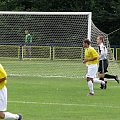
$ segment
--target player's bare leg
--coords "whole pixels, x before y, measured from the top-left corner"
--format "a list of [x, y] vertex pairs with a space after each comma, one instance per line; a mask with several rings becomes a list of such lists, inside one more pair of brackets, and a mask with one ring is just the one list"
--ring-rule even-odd
[[3, 112], [0, 112], [0, 119], [4, 119], [5, 116]]
[[29, 58], [31, 58], [31, 46], [29, 46], [28, 50], [29, 54]]
[[0, 112], [0, 119], [8, 120], [12, 120], [10, 119], [15, 120], [22, 120], [22, 115], [18, 114], [14, 114], [9, 112]]
[[26, 45], [24, 45], [24, 58], [26, 58], [26, 53], [27, 55], [26, 49]]

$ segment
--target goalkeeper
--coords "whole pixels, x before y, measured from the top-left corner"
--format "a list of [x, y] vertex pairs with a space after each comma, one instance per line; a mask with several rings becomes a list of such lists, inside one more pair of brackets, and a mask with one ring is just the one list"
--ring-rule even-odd
[[26, 57], [31, 58], [31, 47], [32, 41], [32, 37], [28, 31], [29, 30], [25, 30], [25, 35], [26, 33], [25, 40], [24, 51], [25, 49], [24, 53], [25, 51], [25, 58], [28, 58]]
[[22, 115], [18, 114], [13, 114], [9, 112], [6, 112], [7, 106], [7, 90], [6, 85], [7, 81], [6, 78], [7, 80], [7, 75], [2, 65], [0, 63], [0, 119], [9, 120], [22, 120]]

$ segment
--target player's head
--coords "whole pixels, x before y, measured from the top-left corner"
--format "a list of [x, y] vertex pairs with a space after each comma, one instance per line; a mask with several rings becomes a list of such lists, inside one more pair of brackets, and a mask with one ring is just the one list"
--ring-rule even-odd
[[104, 43], [104, 36], [102, 35], [98, 35], [96, 39], [98, 45], [102, 43]]
[[84, 48], [88, 48], [90, 44], [90, 40], [89, 39], [85, 39], [83, 42], [83, 46]]
[[28, 30], [25, 30], [25, 34], [27, 35], [28, 34]]

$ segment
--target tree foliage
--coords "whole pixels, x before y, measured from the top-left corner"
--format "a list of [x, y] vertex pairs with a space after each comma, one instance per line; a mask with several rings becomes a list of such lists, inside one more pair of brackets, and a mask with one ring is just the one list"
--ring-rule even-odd
[[[120, 0], [0, 0], [0, 10], [3, 11], [37, 11], [48, 12], [52, 11], [53, 12], [60, 11], [64, 12], [75, 11], [73, 12], [91, 11], [93, 14], [93, 18], [92, 18], [95, 24], [98, 28], [106, 33], [109, 33], [119, 28], [120, 28]], [[120, 30], [115, 33], [110, 35], [110, 40], [111, 44], [120, 44], [119, 38], [120, 40]], [[116, 41], [114, 40], [115, 38], [116, 40]]]

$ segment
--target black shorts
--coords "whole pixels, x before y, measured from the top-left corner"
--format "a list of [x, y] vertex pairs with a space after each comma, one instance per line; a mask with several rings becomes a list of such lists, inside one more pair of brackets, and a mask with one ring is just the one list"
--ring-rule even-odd
[[108, 69], [108, 60], [106, 59], [104, 60], [100, 60], [99, 63], [98, 72], [100, 73], [104, 73], [108, 72], [107, 67]]

